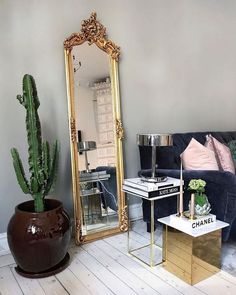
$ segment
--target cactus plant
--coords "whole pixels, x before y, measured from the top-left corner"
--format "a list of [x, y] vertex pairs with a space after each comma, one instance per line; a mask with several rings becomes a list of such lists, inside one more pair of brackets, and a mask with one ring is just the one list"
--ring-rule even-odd
[[18, 101], [26, 108], [26, 125], [28, 144], [28, 156], [29, 172], [31, 173], [30, 180], [27, 180], [19, 154], [16, 148], [12, 148], [11, 151], [12, 158], [15, 171], [18, 182], [22, 190], [26, 194], [31, 194], [34, 200], [34, 206], [35, 212], [42, 212], [45, 210], [44, 203], [44, 198], [49, 192], [56, 178], [59, 154], [59, 145], [57, 140], [53, 145], [52, 158], [50, 155], [49, 143], [46, 141], [42, 141], [41, 132], [41, 126], [38, 114], [38, 110], [40, 103], [37, 94], [36, 84], [34, 78], [30, 75], [26, 74], [23, 78], [23, 95], [17, 95]]

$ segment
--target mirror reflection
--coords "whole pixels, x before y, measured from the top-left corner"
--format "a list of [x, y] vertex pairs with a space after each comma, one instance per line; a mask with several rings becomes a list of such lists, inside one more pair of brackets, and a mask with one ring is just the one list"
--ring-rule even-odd
[[80, 197], [82, 213], [82, 235], [86, 235], [97, 231], [116, 227], [119, 225], [117, 192], [116, 159], [116, 151], [114, 109], [112, 96], [110, 72], [109, 56], [95, 45], [90, 45], [86, 42], [81, 45], [73, 47], [72, 52], [74, 76], [74, 92], [76, 116], [76, 129], [78, 133], [78, 145], [79, 181]]

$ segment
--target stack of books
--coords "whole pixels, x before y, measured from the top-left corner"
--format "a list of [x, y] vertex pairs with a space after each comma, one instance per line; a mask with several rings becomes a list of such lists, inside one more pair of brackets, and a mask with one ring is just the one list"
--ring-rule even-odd
[[147, 198], [159, 197], [163, 197], [172, 195], [176, 195], [180, 193], [181, 180], [176, 178], [168, 177], [166, 181], [155, 183], [151, 183], [147, 182], [140, 178], [136, 178], [124, 179], [123, 187], [123, 191], [133, 194], [141, 196]]

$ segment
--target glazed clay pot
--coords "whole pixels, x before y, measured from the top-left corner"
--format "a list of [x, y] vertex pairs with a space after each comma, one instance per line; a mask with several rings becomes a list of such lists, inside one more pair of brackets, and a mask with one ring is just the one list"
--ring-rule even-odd
[[45, 199], [45, 204], [46, 212], [35, 213], [33, 207], [33, 201], [30, 201], [19, 204], [15, 209], [15, 213], [12, 217], [8, 225], [7, 234], [9, 247], [19, 269], [26, 273], [41, 273], [49, 270], [60, 264], [66, 256], [71, 236], [70, 225], [70, 221], [68, 215], [63, 209], [61, 201], [50, 199]]

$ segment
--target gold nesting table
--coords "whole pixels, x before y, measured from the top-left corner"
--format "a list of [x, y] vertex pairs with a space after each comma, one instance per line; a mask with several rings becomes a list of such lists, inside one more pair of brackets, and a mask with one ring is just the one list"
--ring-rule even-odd
[[[159, 245], [158, 240], [161, 236], [161, 233], [155, 235], [155, 223], [156, 223], [154, 211], [154, 203], [157, 202], [162, 199], [172, 197], [179, 197], [180, 191], [180, 180], [172, 177], [168, 177], [168, 179], [162, 182], [154, 183], [150, 183], [147, 181], [145, 181], [141, 178], [135, 178], [125, 179], [122, 189], [126, 193], [126, 200], [128, 216], [128, 225], [129, 223], [127, 234], [128, 253], [141, 261], [151, 267], [153, 267], [159, 264], [162, 264], [162, 245]], [[130, 245], [132, 240], [130, 236], [130, 232], [132, 227], [130, 218], [129, 214], [130, 210], [130, 199], [129, 195], [138, 198], [143, 201], [150, 202], [150, 234], [148, 240], [145, 244], [140, 245], [142, 242], [138, 241], [139, 246], [138, 247]]]
[[[126, 197], [127, 205], [127, 212], [129, 213], [130, 202], [129, 193], [133, 197], [137, 197], [143, 200], [147, 200], [150, 204], [150, 232], [149, 243], [144, 245], [140, 247], [136, 247], [132, 248], [130, 244], [131, 240], [130, 236], [131, 226], [128, 227], [127, 235], [128, 249], [128, 253], [141, 261], [151, 267], [153, 267], [159, 264], [162, 264], [162, 247], [156, 243], [155, 232], [154, 208], [154, 202], [164, 198], [168, 198], [173, 196], [177, 196], [180, 192], [176, 192], [168, 194], [161, 196], [151, 197], [153, 198], [143, 196], [137, 193], [128, 190], [123, 187], [123, 191], [127, 193], [127, 199]], [[145, 248], [146, 249], [149, 257], [146, 259], [147, 257], [140, 258], [139, 251]], [[128, 224], [130, 225], [131, 223], [130, 218], [128, 213]]]
[[192, 229], [187, 228], [181, 224], [175, 221], [168, 216], [157, 220], [163, 224], [163, 250], [162, 254], [163, 258], [163, 267], [170, 272], [189, 284], [193, 285], [213, 275], [219, 271], [221, 267], [221, 238], [222, 228], [227, 227], [229, 224], [218, 220], [213, 224], [198, 228]]

